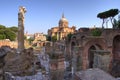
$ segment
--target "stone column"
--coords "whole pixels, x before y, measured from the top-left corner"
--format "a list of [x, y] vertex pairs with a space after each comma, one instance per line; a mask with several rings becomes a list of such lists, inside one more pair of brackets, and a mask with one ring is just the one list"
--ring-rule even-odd
[[59, 40], [59, 30], [57, 33], [57, 40]]
[[26, 11], [25, 7], [21, 6], [20, 5], [18, 16], [18, 50], [21, 51], [24, 49], [24, 15]]
[[61, 39], [61, 32], [59, 30], [59, 38], [58, 36], [59, 40], [58, 38], [59, 42]]

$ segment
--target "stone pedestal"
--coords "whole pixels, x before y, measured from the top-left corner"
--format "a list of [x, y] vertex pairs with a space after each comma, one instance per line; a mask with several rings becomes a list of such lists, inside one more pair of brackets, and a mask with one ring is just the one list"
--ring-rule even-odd
[[53, 59], [55, 60], [51, 59], [50, 62], [50, 79], [53, 80], [63, 80], [64, 77], [65, 67], [64, 63], [65, 59], [63, 58], [61, 59]]
[[111, 57], [110, 59], [110, 52], [109, 51], [101, 50], [95, 50], [93, 51], [94, 53], [94, 61], [93, 68], [99, 68], [107, 72], [109, 71], [109, 66]]

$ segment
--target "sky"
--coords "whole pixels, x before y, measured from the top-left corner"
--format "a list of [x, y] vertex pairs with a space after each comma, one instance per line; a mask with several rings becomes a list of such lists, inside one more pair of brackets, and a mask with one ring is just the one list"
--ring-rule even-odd
[[[120, 0], [0, 0], [0, 24], [4, 25], [8, 27], [14, 26], [18, 26], [18, 16], [19, 6], [23, 6], [26, 7], [27, 12], [25, 14], [25, 32], [27, 32], [31, 34], [36, 33], [42, 33], [47, 34], [48, 29], [50, 29], [53, 27], [59, 26], [58, 25], [58, 23], [60, 19], [60, 17], [61, 19], [63, 12], [66, 19], [67, 19], [69, 23], [69, 27], [74, 26], [76, 26], [76, 29], [78, 29], [82, 27], [93, 27], [94, 25], [100, 27], [102, 23], [102, 20], [98, 18], [97, 19], [97, 14], [101, 12], [107, 11], [107, 10], [116, 8], [120, 10]], [[109, 26], [110, 28], [110, 25]]]

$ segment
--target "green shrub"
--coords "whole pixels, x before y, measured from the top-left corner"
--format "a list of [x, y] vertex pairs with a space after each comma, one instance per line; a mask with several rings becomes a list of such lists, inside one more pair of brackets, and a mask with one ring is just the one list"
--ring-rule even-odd
[[92, 31], [92, 36], [101, 36], [102, 31], [100, 31], [102, 30], [97, 28], [93, 30]]

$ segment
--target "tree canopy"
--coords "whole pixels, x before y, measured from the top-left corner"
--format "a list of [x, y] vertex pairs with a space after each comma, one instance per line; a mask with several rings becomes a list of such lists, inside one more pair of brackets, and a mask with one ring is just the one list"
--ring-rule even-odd
[[7, 27], [3, 25], [0, 25], [0, 40], [7, 39], [12, 40], [10, 41], [14, 41], [16, 39], [16, 35], [18, 28], [14, 26], [15, 27]]
[[67, 35], [68, 42], [69, 41], [70, 41], [72, 36], [74, 35], [70, 33]]
[[97, 15], [98, 18], [103, 19], [102, 26], [103, 29], [105, 27], [103, 26], [105, 22], [109, 17], [111, 22], [111, 23], [114, 29], [113, 21], [114, 17], [120, 12], [118, 9], [110, 9], [110, 10], [99, 13]]
[[0, 29], [5, 29], [6, 27], [4, 25], [0, 25]]
[[101, 36], [102, 32], [101, 29], [97, 28], [96, 28], [92, 30], [92, 36]]
[[47, 41], [51, 41], [51, 36], [47, 35], [45, 35], [47, 40]]
[[9, 28], [10, 30], [16, 33], [17, 31], [18, 33], [18, 27], [14, 26], [13, 26]]
[[58, 41], [57, 40], [57, 36], [52, 36], [52, 39], [50, 39], [54, 42]]
[[117, 19], [114, 19], [113, 24], [115, 27], [113, 28], [118, 29], [120, 29], [120, 15], [117, 21]]

